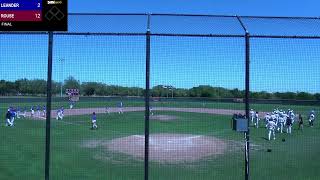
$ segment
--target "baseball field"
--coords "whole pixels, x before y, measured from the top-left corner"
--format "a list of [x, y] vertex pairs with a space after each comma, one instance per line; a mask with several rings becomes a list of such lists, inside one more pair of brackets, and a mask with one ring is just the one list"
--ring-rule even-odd
[[[144, 179], [144, 100], [123, 100], [124, 105], [123, 114], [118, 114], [117, 100], [102, 101], [97, 98], [97, 100], [79, 101], [73, 109], [68, 109], [68, 103], [55, 101], [51, 104], [54, 110], [62, 106], [66, 109], [63, 120], [55, 120], [56, 111], [52, 111], [51, 132], [51, 154], [50, 169], [51, 179], [60, 180], [99, 179], [125, 180]], [[200, 102], [192, 102], [160, 101], [151, 103], [153, 114], [150, 118], [150, 164], [149, 175], [150, 179], [183, 180], [208, 179], [243, 179], [244, 173], [244, 135], [231, 130], [231, 118], [233, 113], [244, 112], [244, 103]], [[310, 110], [314, 109], [318, 115], [320, 110], [319, 106], [284, 105], [266, 104], [252, 104], [251, 108], [260, 112], [269, 112], [276, 108], [287, 109], [293, 109], [296, 114], [301, 113], [305, 122], [303, 131], [299, 130], [296, 122], [292, 134], [282, 133], [276, 133], [276, 140], [267, 141], [267, 131], [262, 120], [259, 128], [250, 127], [250, 168], [252, 179], [288, 179], [299, 180], [304, 179], [315, 180], [320, 177], [319, 167], [320, 157], [320, 125], [316, 120], [314, 128], [308, 127], [307, 116]], [[45, 120], [41, 118], [33, 118], [29, 117], [16, 119], [14, 127], [5, 127], [5, 114], [8, 107], [12, 106], [29, 107], [39, 105], [45, 105], [45, 101], [33, 98], [32, 102], [0, 101], [1, 122], [0, 133], [1, 137], [0, 146], [0, 179], [16, 180], [21, 179], [44, 179], [45, 129]], [[97, 112], [97, 130], [91, 130], [91, 112]], [[106, 113], [105, 107], [109, 107], [110, 113]]]

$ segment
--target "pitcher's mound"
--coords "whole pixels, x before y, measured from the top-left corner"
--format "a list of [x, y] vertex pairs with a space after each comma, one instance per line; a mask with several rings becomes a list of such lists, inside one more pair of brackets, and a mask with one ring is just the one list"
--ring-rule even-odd
[[153, 120], [166, 121], [175, 120], [178, 118], [176, 116], [166, 115], [154, 115], [149, 117], [151, 118], [149, 119]]
[[[152, 161], [162, 163], [174, 163], [191, 162], [199, 160], [208, 157], [216, 155], [223, 154], [226, 148], [226, 143], [216, 138], [212, 137], [199, 135], [181, 134], [154, 134], [149, 136], [149, 159]], [[103, 143], [102, 146], [106, 147], [108, 151], [126, 154], [134, 157], [140, 159], [144, 159], [144, 135], [133, 135], [131, 136], [114, 139], [106, 143]]]

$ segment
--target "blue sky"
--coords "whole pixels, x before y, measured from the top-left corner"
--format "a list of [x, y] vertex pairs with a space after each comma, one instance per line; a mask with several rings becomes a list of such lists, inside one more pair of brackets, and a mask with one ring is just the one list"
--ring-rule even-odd
[[[162, 84], [172, 85], [176, 87], [187, 88], [200, 85], [206, 85], [244, 89], [244, 40], [240, 38], [204, 38], [170, 37], [151, 37], [151, 86]], [[53, 80], [60, 81], [69, 76], [73, 76], [82, 82], [93, 81], [126, 86], [135, 86], [144, 87], [145, 75], [145, 38], [141, 36], [60, 36], [55, 36], [54, 47]], [[314, 93], [320, 91], [320, 40], [251, 39], [251, 90], [258, 91], [305, 91]], [[69, 0], [69, 12], [114, 13], [175, 13], [245, 15], [278, 16], [320, 16], [318, 9], [320, 2], [314, 1], [290, 1], [284, 0], [280, 2], [273, 0], [263, 2], [251, 1], [179, 1], [175, 0], [167, 1], [107, 1], [99, 0], [83, 1]], [[0, 35], [0, 79], [13, 80], [20, 78], [41, 78], [46, 79], [47, 59], [47, 35]], [[183, 18], [154, 17], [151, 24], [152, 32], [167, 33], [176, 32], [180, 33], [219, 34], [243, 34], [238, 23], [233, 19]], [[84, 17], [80, 18], [69, 17], [69, 31], [98, 32], [103, 30], [107, 32], [145, 32], [145, 17]], [[297, 21], [293, 22], [245, 20], [246, 24], [253, 34], [257, 34], [312, 35], [320, 32], [314, 21]], [[63, 58], [63, 64], [58, 60]]]

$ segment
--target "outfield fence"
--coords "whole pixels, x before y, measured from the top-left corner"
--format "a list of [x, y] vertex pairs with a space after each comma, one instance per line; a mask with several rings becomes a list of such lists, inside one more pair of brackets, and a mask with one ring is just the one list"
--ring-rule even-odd
[[[53, 103], [58, 103], [65, 101], [65, 97], [57, 97], [64, 81], [67, 77], [74, 76], [82, 82], [103, 82], [107, 84], [134, 87], [140, 87], [131, 92], [135, 97], [121, 96], [121, 93], [104, 97], [80, 97], [80, 101], [89, 102], [137, 101], [144, 103], [144, 124], [137, 127], [136, 134], [143, 132], [144, 136], [143, 162], [137, 162], [140, 170], [132, 170], [127, 172], [132, 179], [185, 179], [189, 178], [182, 174], [172, 172], [173, 176], [166, 176], [157, 170], [165, 167], [169, 174], [171, 165], [166, 166], [155, 164], [150, 147], [154, 141], [150, 141], [150, 137], [153, 132], [167, 133], [168, 129], [157, 130], [156, 123], [150, 120], [151, 115], [149, 109], [157, 106], [157, 102], [179, 103], [190, 102], [206, 102], [202, 105], [206, 107], [205, 103], [216, 102], [243, 104], [243, 111], [248, 118], [251, 104], [275, 104], [275, 109], [278, 105], [307, 105], [314, 106], [320, 104], [319, 96], [314, 95], [320, 93], [320, 60], [320, 17], [281, 17], [168, 14], [99, 14], [69, 13], [69, 26], [67, 32], [0, 32], [0, 67], [12, 67], [2, 71], [0, 79], [11, 81], [18, 79], [44, 79], [48, 82], [54, 81], [59, 83], [47, 83], [46, 94], [48, 98], [35, 99], [34, 102], [46, 102], [47, 111], [51, 111]], [[47, 112], [43, 144], [43, 154], [37, 160], [45, 165], [40, 176], [35, 179], [56, 179], [62, 160], [53, 158], [62, 151], [69, 150], [57, 147], [60, 141], [51, 133], [60, 133], [57, 125], [52, 126], [52, 119], [51, 114]], [[196, 86], [212, 84], [217, 87], [240, 90], [240, 95], [229, 98], [219, 98], [223, 92], [217, 91], [218, 99], [205, 94], [195, 97], [176, 97], [177, 92], [165, 86], [165, 90], [158, 92], [162, 97], [156, 97], [150, 90], [156, 85], [168, 85], [180, 87], [182, 92], [184, 88], [191, 88]], [[230, 155], [230, 169], [233, 160], [242, 164], [233, 174], [239, 179], [257, 179], [257, 168], [252, 169], [253, 174], [251, 178], [250, 153], [256, 146], [255, 140], [250, 139], [251, 124], [248, 120], [249, 131], [244, 133], [245, 139], [241, 139], [241, 133], [237, 138], [242, 140], [240, 144], [241, 153]], [[310, 99], [304, 99], [303, 93], [298, 99], [274, 99], [252, 98], [251, 92], [274, 92], [274, 88], [281, 92], [308, 92], [313, 95]], [[208, 167], [199, 167], [199, 179], [223, 178], [224, 169], [214, 165], [210, 160]], [[1, 103], [32, 102], [32, 98], [25, 98], [18, 97], [10, 98], [0, 97]], [[205, 175], [213, 167], [222, 172], [217, 176], [213, 175], [209, 177]], [[113, 159], [112, 164], [126, 169], [128, 165], [114, 163], [126, 158], [119, 155], [118, 159]], [[110, 168], [99, 164], [98, 172]], [[125, 132], [114, 137], [119, 137], [130, 134]], [[177, 127], [173, 131], [184, 132]], [[143, 137], [135, 135], [136, 141]], [[80, 173], [73, 178], [79, 177], [84, 174]], [[18, 75], [9, 75], [16, 71]], [[208, 132], [209, 135], [217, 135], [212, 132]], [[265, 173], [267, 178], [273, 175]], [[79, 166], [79, 171], [85, 170]], [[253, 162], [259, 164], [258, 159]], [[58, 94], [52, 97], [53, 92]], [[235, 105], [234, 110], [239, 110]], [[186, 129], [192, 129], [191, 125]], [[230, 148], [236, 148], [236, 144]], [[79, 156], [84, 154], [80, 151]], [[68, 159], [67, 154], [64, 158]]]

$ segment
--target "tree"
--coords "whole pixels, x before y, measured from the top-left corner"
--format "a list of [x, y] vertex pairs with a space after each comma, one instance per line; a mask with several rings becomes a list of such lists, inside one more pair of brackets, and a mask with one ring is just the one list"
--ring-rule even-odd
[[74, 78], [75, 77], [70, 76], [64, 81], [63, 90], [68, 89], [80, 89], [81, 86], [79, 81]]
[[84, 82], [84, 84], [83, 82], [81, 86], [81, 90], [83, 94], [83, 95], [88, 96], [90, 96], [95, 95], [97, 86], [97, 83], [93, 82]]
[[314, 100], [315, 98], [316, 97], [311, 94], [306, 92], [298, 92], [297, 95], [297, 99], [300, 100]]

